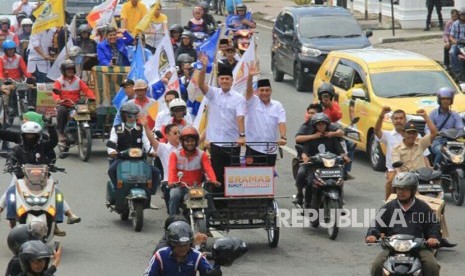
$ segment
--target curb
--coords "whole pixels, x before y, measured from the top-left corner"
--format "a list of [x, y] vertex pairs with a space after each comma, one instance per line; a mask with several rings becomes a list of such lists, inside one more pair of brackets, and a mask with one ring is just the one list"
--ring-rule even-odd
[[398, 42], [402, 42], [415, 41], [422, 40], [437, 39], [442, 37], [444, 35], [440, 34], [429, 34], [427, 35], [423, 35], [407, 37], [397, 37], [383, 38], [379, 38], [378, 43], [381, 44], [393, 43]]

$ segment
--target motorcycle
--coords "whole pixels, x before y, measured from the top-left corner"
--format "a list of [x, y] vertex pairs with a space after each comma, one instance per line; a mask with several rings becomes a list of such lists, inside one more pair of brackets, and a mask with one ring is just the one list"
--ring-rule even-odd
[[[143, 227], [144, 209], [150, 208], [151, 196], [154, 183], [152, 183], [152, 170], [145, 160], [145, 155], [142, 149], [138, 148], [131, 148], [117, 153], [117, 158], [124, 160], [118, 164], [117, 171], [117, 183], [113, 184], [110, 179], [107, 183], [107, 191], [106, 196], [107, 202], [107, 206], [111, 211], [115, 211], [119, 214], [122, 221], [126, 221], [131, 217], [134, 230], [139, 233]], [[116, 149], [116, 144], [108, 140], [107, 147]]]
[[65, 172], [63, 168], [58, 168], [53, 165], [36, 165], [26, 164], [21, 167], [11, 167], [7, 168], [6, 172], [14, 172], [19, 169], [24, 173], [24, 178], [17, 180], [14, 186], [10, 187], [7, 192], [7, 219], [10, 220], [10, 225], [14, 226], [17, 222], [21, 224], [34, 223], [32, 222], [40, 221], [48, 226], [46, 241], [50, 242], [53, 238], [56, 223], [62, 222], [64, 214], [63, 205], [63, 194], [56, 189], [57, 182], [49, 176], [51, 172]]
[[442, 155], [442, 160], [440, 165], [440, 169], [442, 173], [442, 185], [445, 192], [450, 192], [455, 205], [462, 206], [465, 198], [465, 174], [464, 170], [465, 166], [465, 140], [459, 141], [465, 137], [465, 133], [463, 130], [451, 129], [439, 132], [438, 136], [448, 139], [447, 141], [442, 147], [441, 153]]
[[211, 184], [209, 183], [203, 183], [201, 186], [195, 185], [191, 187], [187, 186], [183, 181], [182, 183], [183, 172], [178, 172], [178, 179], [179, 186], [187, 187], [189, 191], [184, 198], [182, 206], [182, 213], [190, 223], [191, 226], [194, 233], [201, 232], [207, 234], [209, 231], [206, 214], [205, 213], [208, 207], [208, 200], [206, 197], [207, 192], [204, 187]]
[[427, 247], [426, 242], [423, 238], [417, 238], [411, 235], [399, 234], [389, 237], [385, 237], [376, 243], [379, 243], [385, 249], [389, 249], [389, 255], [383, 265], [383, 275], [422, 275], [422, 267], [420, 258], [418, 254], [419, 250]]
[[[300, 166], [312, 166], [311, 172], [314, 176], [313, 182], [308, 184], [313, 186], [313, 190], [311, 202], [311, 209], [316, 210], [317, 216], [311, 223], [312, 227], [318, 227], [320, 220], [324, 221], [327, 227], [328, 234], [329, 238], [333, 240], [337, 237], [339, 229], [338, 224], [338, 216], [340, 215], [343, 203], [342, 195], [343, 193], [344, 162], [343, 158], [333, 153], [325, 152], [324, 145], [320, 145], [318, 149], [320, 153], [310, 157], [310, 161], [306, 163], [301, 163]], [[304, 208], [296, 203], [295, 204], [297, 208]], [[292, 196], [295, 200], [296, 195]], [[296, 148], [300, 146], [301, 145], [296, 145]], [[323, 214], [323, 218], [319, 217]], [[321, 209], [323, 213], [320, 212]]]
[[193, 32], [192, 34], [194, 38], [194, 40], [193, 45], [195, 49], [199, 49], [197, 48], [209, 39], [209, 35], [207, 33], [203, 32]]
[[[443, 172], [427, 167], [423, 167], [416, 170], [412, 171], [417, 177], [419, 182], [418, 189], [418, 193], [422, 195], [428, 196], [434, 198], [443, 199], [443, 190], [441, 177]], [[404, 163], [401, 161], [397, 161], [392, 164], [393, 168], [402, 168]]]
[[89, 105], [88, 100], [82, 101], [75, 103], [71, 100], [67, 99], [62, 102], [70, 102], [72, 107], [69, 110], [69, 117], [67, 125], [65, 129], [65, 133], [66, 140], [64, 143], [60, 143], [58, 147], [60, 152], [60, 158], [64, 158], [68, 157], [69, 147], [77, 145], [78, 147], [79, 158], [86, 163], [89, 160], [92, 149], [92, 136], [90, 124], [91, 116], [91, 110]]
[[13, 108], [13, 104], [10, 105], [9, 112], [8, 120], [9, 124], [13, 123], [15, 116], [21, 118], [23, 114], [29, 111], [35, 111], [35, 106], [36, 96], [37, 92], [34, 83], [33, 79], [28, 79], [24, 81], [17, 82], [11, 79], [7, 79], [3, 84], [5, 85], [5, 89], [9, 90], [8, 95], [15, 98], [10, 98], [10, 102], [12, 99], [15, 103]]

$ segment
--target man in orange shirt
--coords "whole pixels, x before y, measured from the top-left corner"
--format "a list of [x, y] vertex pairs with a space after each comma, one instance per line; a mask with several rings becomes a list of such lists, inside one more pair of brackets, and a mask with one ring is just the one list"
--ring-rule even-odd
[[[188, 187], [196, 186], [200, 186], [204, 179], [204, 172], [207, 176], [209, 181], [218, 186], [222, 185], [217, 181], [216, 176], [209, 159], [205, 152], [197, 148], [199, 141], [199, 135], [197, 131], [194, 127], [188, 126], [181, 131], [180, 141], [181, 141], [182, 148], [171, 153], [168, 166], [168, 184], [170, 189], [169, 208], [169, 216], [175, 216], [178, 212], [181, 201], [186, 193], [188, 192]], [[183, 178], [180, 180], [188, 186], [175, 186], [179, 180], [177, 175], [179, 171], [184, 173]]]
[[70, 60], [66, 60], [61, 66], [62, 75], [54, 82], [52, 97], [58, 105], [57, 110], [57, 129], [60, 142], [64, 142], [66, 139], [64, 132], [68, 119], [68, 114], [69, 110], [74, 104], [80, 100], [80, 92], [82, 91], [86, 96], [89, 99], [95, 100], [95, 96], [93, 91], [79, 77], [75, 76], [76, 70], [74, 62]]
[[131, 0], [123, 4], [121, 12], [121, 28], [126, 30], [129, 31], [132, 35], [135, 30], [136, 25], [140, 22], [147, 12], [147, 8], [144, 3], [143, 3], [138, 0]]
[[27, 71], [26, 63], [24, 61], [21, 56], [15, 53], [17, 45], [13, 40], [7, 40], [2, 43], [4, 54], [0, 56], [0, 80], [4, 80], [10, 78], [18, 82], [22, 77], [32, 77]]

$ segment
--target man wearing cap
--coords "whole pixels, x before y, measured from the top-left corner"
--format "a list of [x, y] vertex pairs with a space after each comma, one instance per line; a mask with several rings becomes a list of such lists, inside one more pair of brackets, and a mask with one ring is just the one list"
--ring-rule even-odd
[[[202, 66], [200, 72], [198, 82], [199, 88], [208, 100], [208, 125], [206, 129], [206, 140], [210, 142], [237, 143], [241, 146], [245, 145], [246, 136], [245, 129], [245, 117], [246, 101], [244, 97], [232, 88], [233, 80], [231, 68], [220, 68], [218, 75], [218, 80], [219, 88], [208, 85], [205, 81], [206, 68], [208, 63], [208, 56], [202, 53], [198, 55]], [[211, 160], [212, 165], [219, 182], [224, 184], [224, 167], [231, 165], [231, 155], [239, 155], [240, 148], [225, 144], [214, 144], [210, 144]]]
[[[230, 40], [226, 38], [222, 38], [224, 39], [220, 39], [219, 46], [219, 50], [217, 56], [218, 56], [218, 60], [221, 60], [227, 58], [226, 54], [226, 50], [231, 44], [230, 45]], [[236, 52], [234, 56], [234, 57], [238, 62], [241, 58], [240, 55]]]
[[437, 131], [436, 127], [429, 117], [423, 109], [417, 111], [417, 115], [421, 116], [425, 119], [426, 124], [430, 130], [430, 133], [421, 138], [418, 138], [418, 131], [416, 128], [414, 123], [410, 121], [405, 125], [403, 135], [403, 139], [401, 143], [394, 147], [392, 154], [392, 162], [403, 161], [403, 167], [396, 170], [405, 171], [412, 171], [426, 166], [423, 156], [423, 152], [429, 147], [437, 135]]
[[[287, 141], [286, 134], [286, 113], [281, 103], [278, 101], [271, 99], [272, 89], [269, 79], [264, 79], [258, 80], [257, 92], [255, 96], [252, 84], [253, 76], [260, 74], [255, 65], [249, 66], [249, 73], [247, 82], [246, 99], [246, 105], [247, 113], [245, 118], [246, 136], [248, 142], [276, 142], [280, 145], [285, 145]], [[261, 164], [265, 163], [270, 166], [275, 166], [278, 148], [276, 144], [265, 144], [251, 145], [248, 149], [248, 154], [254, 156], [254, 162], [257, 158], [257, 163]], [[260, 156], [264, 156], [262, 160], [258, 160]]]
[[230, 45], [228, 45], [225, 50], [226, 56], [226, 57], [221, 59], [218, 63], [218, 66], [221, 67], [230, 67], [232, 71], [234, 69], [238, 62], [239, 61], [235, 59], [235, 55], [237, 54], [234, 48]]
[[134, 88], [135, 94], [135, 98], [128, 101], [134, 103], [139, 107], [141, 116], [146, 116], [148, 125], [152, 130], [155, 125], [155, 118], [157, 114], [153, 114], [158, 111], [158, 107], [153, 105], [158, 105], [157, 101], [151, 98], [147, 97], [147, 93], [148, 87], [147, 83], [143, 79], [139, 79], [135, 81]]
[[[402, 110], [396, 110], [392, 112], [390, 118], [394, 127], [394, 130], [382, 130], [382, 125], [384, 120], [386, 116], [391, 110], [389, 106], [383, 106], [382, 110], [379, 116], [375, 125], [375, 136], [378, 141], [386, 145], [386, 166], [387, 170], [386, 173], [386, 177], [387, 181], [385, 187], [385, 199], [387, 200], [393, 191], [392, 186], [392, 182], [396, 174], [396, 172], [392, 166], [392, 152], [395, 146], [401, 143], [403, 139], [404, 129], [407, 122], [406, 113]], [[428, 156], [430, 153], [427, 148], [423, 153], [423, 157], [425, 161], [426, 166], [430, 165], [429, 164]], [[418, 138], [422, 138], [420, 134], [418, 134]]]
[[[121, 105], [130, 100], [134, 98], [135, 94], [134, 87], [134, 81], [130, 79], [125, 79], [120, 85], [121, 88], [123, 88], [125, 93], [126, 97], [122, 102]], [[122, 120], [121, 121], [121, 116], [119, 110], [118, 110], [113, 123], [113, 126], [121, 124]]]

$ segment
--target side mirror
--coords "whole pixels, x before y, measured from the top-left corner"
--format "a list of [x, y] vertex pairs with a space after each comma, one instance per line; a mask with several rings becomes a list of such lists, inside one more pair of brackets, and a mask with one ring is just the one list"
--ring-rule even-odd
[[394, 168], [399, 168], [403, 166], [404, 162], [400, 161], [397, 161], [393, 163], [392, 166]]
[[369, 29], [365, 31], [365, 34], [368, 39], [370, 37], [373, 36], [373, 33], [371, 29]]
[[356, 117], [352, 119], [351, 124], [354, 125], [358, 123], [360, 119], [360, 117]]
[[354, 88], [352, 91], [352, 98], [354, 99], [358, 98], [361, 99], [365, 99], [367, 98], [365, 90], [361, 88]]
[[459, 86], [460, 84], [460, 88], [462, 92], [465, 92], [465, 83], [460, 83]]
[[283, 35], [284, 35], [284, 37], [291, 39], [295, 38], [294, 37], [294, 31], [290, 30], [286, 30]]

